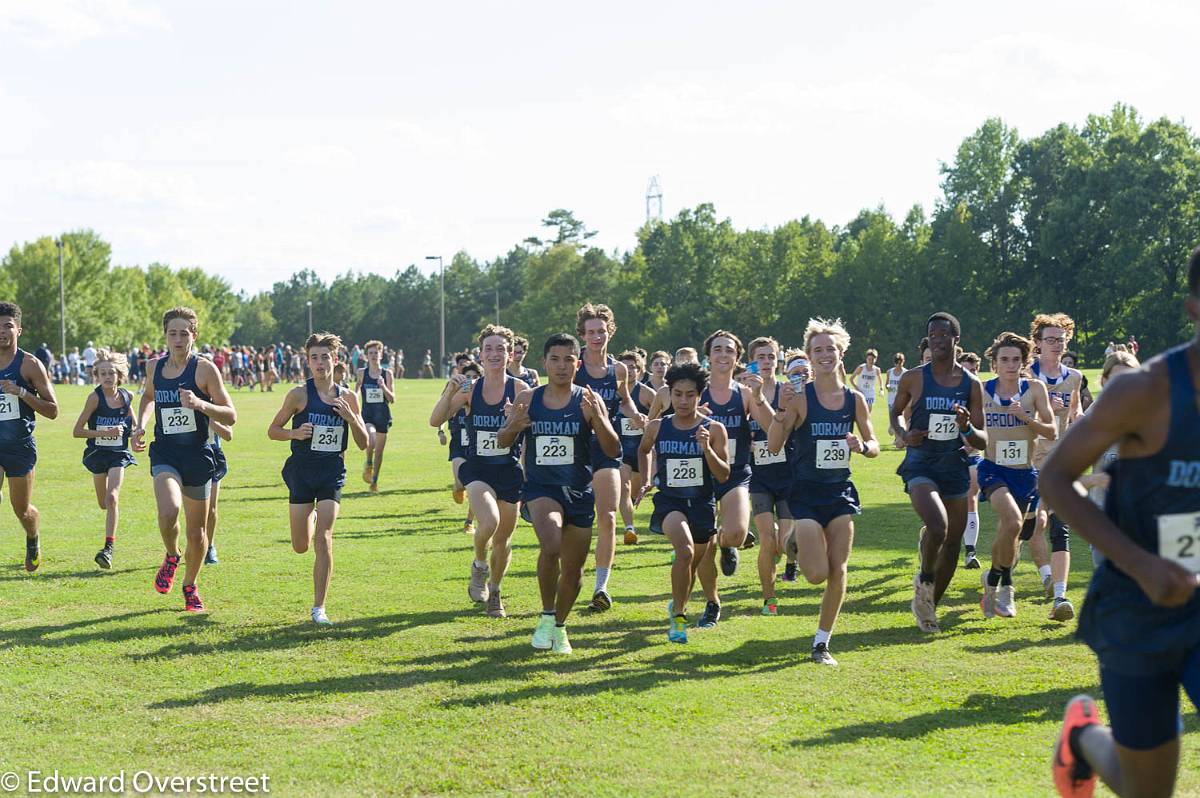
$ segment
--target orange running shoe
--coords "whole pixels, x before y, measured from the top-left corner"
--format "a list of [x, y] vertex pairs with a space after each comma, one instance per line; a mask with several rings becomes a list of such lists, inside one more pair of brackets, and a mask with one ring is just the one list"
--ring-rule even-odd
[[1071, 748], [1070, 739], [1072, 731], [1100, 723], [1094, 700], [1085, 694], [1074, 697], [1067, 705], [1062, 728], [1054, 746], [1052, 769], [1055, 785], [1060, 795], [1066, 798], [1093, 798], [1096, 782], [1096, 776], [1092, 768], [1084, 761], [1076, 757]]

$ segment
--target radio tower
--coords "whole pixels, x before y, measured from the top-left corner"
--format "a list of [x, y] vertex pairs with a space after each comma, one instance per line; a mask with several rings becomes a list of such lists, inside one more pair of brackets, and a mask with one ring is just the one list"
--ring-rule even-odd
[[646, 195], [646, 222], [661, 221], [663, 216], [663, 209], [662, 192], [658, 176], [653, 176], [650, 180]]

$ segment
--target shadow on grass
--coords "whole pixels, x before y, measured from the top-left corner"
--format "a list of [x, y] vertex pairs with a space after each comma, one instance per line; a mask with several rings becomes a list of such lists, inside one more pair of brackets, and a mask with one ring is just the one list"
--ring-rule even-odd
[[5, 569], [5, 573], [0, 574], [0, 582], [22, 580], [26, 579], [42, 581], [47, 580], [105, 578], [122, 574], [133, 573], [141, 571], [155, 571], [158, 567], [130, 568], [104, 570], [96, 567], [75, 571], [66, 572], [62, 571], [41, 571], [30, 573], [25, 572], [24, 567], [18, 564]]
[[[181, 613], [182, 609], [172, 606], [79, 620], [57, 625], [43, 625], [19, 628], [6, 628], [3, 632], [4, 639], [0, 643], [0, 650], [18, 647], [54, 648], [85, 645], [95, 642], [122, 642], [147, 637], [156, 637], [168, 633], [167, 629], [162, 625], [98, 630], [94, 627], [126, 621], [146, 616], [161, 615], [172, 617]], [[85, 629], [90, 631], [78, 632]]]
[[829, 729], [819, 736], [791, 741], [792, 747], [810, 747], [845, 744], [857, 744], [866, 739], [876, 738], [893, 739], [915, 739], [934, 732], [978, 726], [1002, 724], [1022, 724], [1032, 722], [1052, 722], [1060, 719], [1066, 703], [1081, 691], [1098, 695], [1099, 687], [1094, 685], [1084, 690], [1077, 687], [1060, 688], [1014, 696], [999, 696], [988, 694], [971, 694], [959, 707], [918, 714], [897, 721], [887, 722], [874, 721]]

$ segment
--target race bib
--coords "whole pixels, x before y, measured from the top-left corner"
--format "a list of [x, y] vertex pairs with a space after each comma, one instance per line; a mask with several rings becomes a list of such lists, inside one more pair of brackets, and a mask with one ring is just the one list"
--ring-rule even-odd
[[1029, 464], [1029, 440], [1009, 440], [1007, 441], [998, 441], [996, 448], [996, 464], [1002, 466], [1024, 466]]
[[1159, 542], [1159, 555], [1177, 563], [1193, 573], [1200, 573], [1200, 513], [1180, 513], [1158, 516]]
[[949, 441], [956, 440], [961, 434], [954, 414], [929, 414], [928, 439], [934, 441]]
[[732, 465], [736, 459], [737, 451], [737, 440], [731, 437], [727, 439], [727, 451], [728, 463]]
[[385, 401], [383, 389], [378, 387], [367, 387], [365, 390], [365, 399], [367, 403], [381, 403]]
[[314, 425], [310, 446], [312, 451], [325, 452], [341, 452], [346, 427], [340, 426]]
[[469, 437], [467, 429], [464, 427], [460, 427], [460, 442], [461, 446], [465, 447], [469, 446]]
[[121, 448], [123, 445], [122, 427], [100, 427], [97, 431], [106, 432], [116, 432], [117, 437], [113, 438], [98, 438], [94, 439], [95, 445], [99, 446]]
[[164, 433], [168, 435], [189, 433], [193, 433], [197, 431], [195, 412], [192, 408], [173, 407], [161, 409], [162, 426]]
[[771, 454], [768, 447], [767, 441], [752, 441], [753, 452], [752, 450], [754, 464], [760, 466], [786, 462], [786, 455], [784, 449], [781, 448], [777, 454]]
[[509, 454], [509, 447], [502, 448], [498, 446], [497, 431], [492, 431], [476, 430], [476, 454], [480, 456], [496, 456]]
[[620, 433], [622, 436], [629, 437], [642, 436], [644, 432], [643, 429], [634, 427], [630, 419], [622, 417], [620, 421]]
[[19, 400], [16, 395], [7, 393], [0, 393], [0, 421], [18, 420], [20, 416], [18, 404]]
[[667, 475], [667, 486], [674, 488], [701, 487], [704, 483], [704, 469], [701, 457], [692, 458], [669, 458], [666, 463]]
[[573, 465], [575, 457], [575, 441], [573, 437], [548, 436], [537, 436], [535, 440], [535, 463], [540, 466]]
[[821, 469], [842, 469], [849, 467], [850, 452], [849, 445], [845, 439], [816, 439], [816, 468]]

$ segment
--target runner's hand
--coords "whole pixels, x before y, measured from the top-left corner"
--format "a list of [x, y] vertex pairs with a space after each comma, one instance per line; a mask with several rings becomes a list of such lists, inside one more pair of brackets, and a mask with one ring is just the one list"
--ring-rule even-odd
[[145, 436], [145, 429], [141, 427], [136, 427], [131, 434], [131, 447], [134, 452], [142, 452], [147, 448], [144, 440]]
[[353, 414], [348, 401], [344, 395], [339, 394], [334, 400], [331, 405], [335, 412], [344, 419], [349, 420]]
[[523, 431], [529, 427], [531, 423], [528, 413], [529, 407], [525, 402], [520, 402], [515, 405], [510, 403], [506, 405], [507, 423], [508, 427], [519, 432]]
[[711, 434], [707, 426], [703, 425], [696, 427], [695, 438], [703, 454], [707, 454], [711, 449]]
[[19, 395], [20, 389], [13, 380], [4, 379], [6, 380], [0, 380], [0, 389], [5, 393], [16, 395]]
[[447, 438], [446, 433], [443, 429], [439, 428], [438, 431], [438, 436], [439, 444], [443, 446], [447, 445]]
[[857, 453], [862, 453], [864, 449], [862, 442], [854, 433], [848, 433], [845, 438], [848, 445], [849, 451]]
[[960, 432], [965, 431], [971, 422], [970, 412], [962, 405], [955, 405], [954, 408], [957, 424], [960, 430]]
[[199, 409], [203, 402], [194, 392], [188, 389], [182, 388], [179, 391], [179, 400], [182, 407], [189, 409]]
[[1177, 607], [1186, 604], [1192, 597], [1200, 583], [1200, 575], [1195, 574], [1177, 563], [1156, 555], [1147, 555], [1143, 563], [1134, 569], [1132, 573], [1140, 588], [1155, 605], [1166, 607]]
[[904, 446], [918, 446], [922, 445], [928, 435], [928, 430], [914, 429], [908, 429], [903, 438]]
[[305, 423], [291, 431], [291, 438], [294, 440], [306, 440], [311, 439], [313, 432], [313, 425], [310, 423]]

